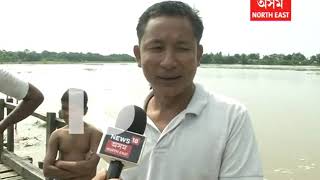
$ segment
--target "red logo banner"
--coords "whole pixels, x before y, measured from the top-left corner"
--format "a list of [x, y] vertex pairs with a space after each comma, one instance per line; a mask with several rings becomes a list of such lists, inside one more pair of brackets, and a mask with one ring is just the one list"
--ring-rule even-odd
[[108, 140], [108, 141], [105, 148], [105, 152], [115, 155], [120, 157], [129, 158], [129, 157], [131, 154], [132, 149], [132, 145], [129, 145], [117, 142], [110, 140]]
[[291, 0], [250, 0], [250, 20], [253, 21], [291, 21]]

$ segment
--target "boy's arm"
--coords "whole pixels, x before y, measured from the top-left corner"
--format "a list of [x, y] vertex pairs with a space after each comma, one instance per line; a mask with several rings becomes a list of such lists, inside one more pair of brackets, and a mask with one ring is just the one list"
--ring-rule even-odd
[[83, 175], [92, 173], [92, 172], [96, 170], [96, 167], [100, 159], [100, 158], [96, 153], [102, 134], [101, 132], [94, 128], [93, 129], [90, 138], [90, 150], [88, 153], [87, 157], [89, 157], [89, 158], [84, 160], [78, 161], [63, 161], [59, 160], [56, 162], [56, 166], [62, 169], [68, 170], [68, 171]]
[[59, 137], [58, 132], [56, 129], [51, 135], [49, 139], [47, 151], [44, 161], [44, 165], [43, 172], [45, 177], [62, 178], [70, 178], [77, 177], [80, 176], [76, 174], [59, 168], [55, 166], [55, 163], [58, 150], [59, 142]]

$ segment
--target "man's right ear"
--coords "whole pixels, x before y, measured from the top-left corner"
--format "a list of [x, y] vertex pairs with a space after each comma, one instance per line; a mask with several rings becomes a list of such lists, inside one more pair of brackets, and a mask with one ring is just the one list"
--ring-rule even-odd
[[138, 67], [141, 67], [141, 60], [140, 51], [140, 47], [137, 45], [135, 45], [133, 49], [136, 61], [137, 61], [138, 65]]

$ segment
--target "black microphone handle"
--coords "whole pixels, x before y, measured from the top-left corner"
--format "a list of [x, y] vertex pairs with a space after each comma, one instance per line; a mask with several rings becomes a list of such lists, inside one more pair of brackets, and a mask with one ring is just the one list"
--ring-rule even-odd
[[119, 178], [123, 167], [124, 166], [122, 162], [117, 160], [113, 160], [115, 161], [111, 161], [109, 165], [107, 173], [108, 177], [108, 179], [117, 178]]

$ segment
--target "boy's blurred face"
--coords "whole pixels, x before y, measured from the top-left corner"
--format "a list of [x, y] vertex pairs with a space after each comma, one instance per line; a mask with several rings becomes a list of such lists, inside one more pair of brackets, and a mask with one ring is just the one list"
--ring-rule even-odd
[[68, 123], [69, 117], [69, 103], [67, 102], [62, 102], [61, 106], [61, 110], [59, 112], [59, 117], [63, 119], [66, 123]]
[[70, 112], [71, 113], [73, 113], [73, 117], [76, 117], [81, 118], [84, 114], [83, 110], [83, 106], [80, 107], [79, 105], [74, 105], [70, 104], [67, 102], [62, 102], [61, 105], [61, 110], [59, 112], [59, 117], [62, 118], [67, 124], [69, 121]]

